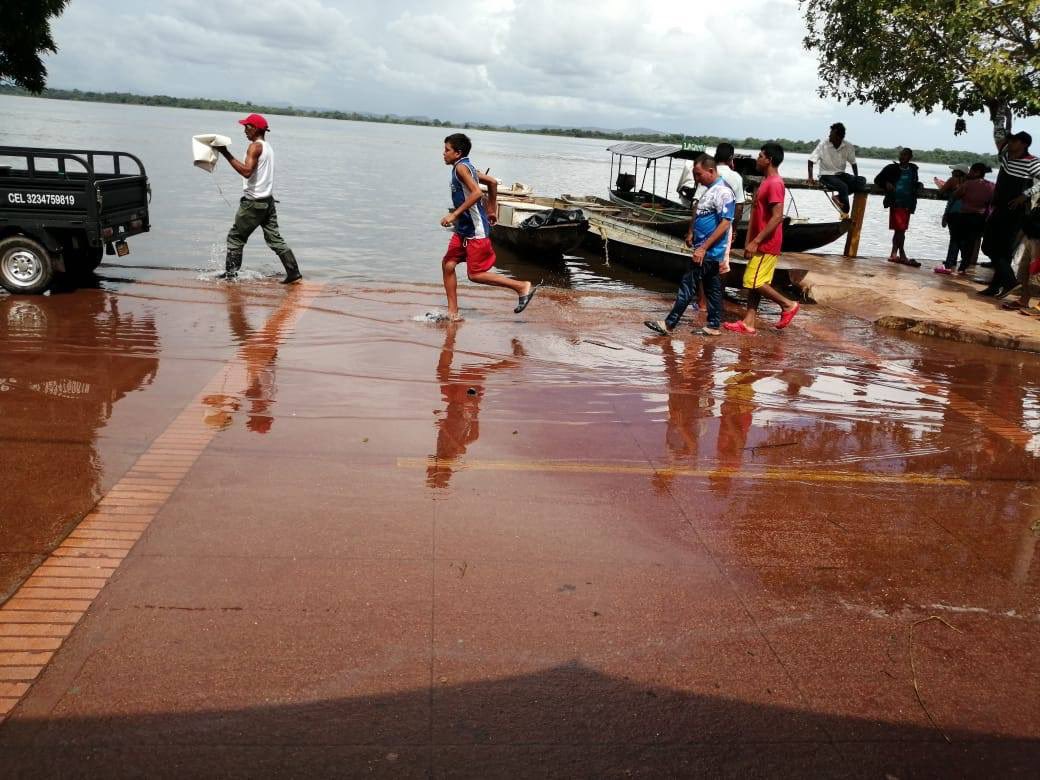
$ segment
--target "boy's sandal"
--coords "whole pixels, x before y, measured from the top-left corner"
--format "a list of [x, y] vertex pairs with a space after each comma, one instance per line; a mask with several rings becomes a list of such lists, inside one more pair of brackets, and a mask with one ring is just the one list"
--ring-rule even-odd
[[1026, 308], [1020, 301], [1003, 301], [1001, 304], [1001, 308], [1005, 310], [1013, 311], [1022, 310]]
[[644, 325], [651, 330], [662, 336], [666, 336], [670, 335], [670, 331], [667, 328], [665, 321], [652, 321], [648, 320], [644, 321]]
[[1024, 316], [1036, 318], [1040, 318], [1040, 308], [1033, 306], [1029, 306], [1027, 307], [1023, 307], [1018, 310], [1020, 314]]
[[756, 335], [757, 331], [750, 328], [741, 320], [738, 320], [733, 322], [727, 322], [722, 325], [723, 329], [743, 335]]
[[524, 311], [533, 298], [538, 288], [542, 284], [540, 282], [532, 285], [529, 291], [526, 295], [519, 296], [518, 303], [513, 312], [518, 314]]
[[787, 311], [783, 311], [775, 327], [779, 330], [786, 328], [800, 311], [800, 304], [796, 302], [793, 308]]

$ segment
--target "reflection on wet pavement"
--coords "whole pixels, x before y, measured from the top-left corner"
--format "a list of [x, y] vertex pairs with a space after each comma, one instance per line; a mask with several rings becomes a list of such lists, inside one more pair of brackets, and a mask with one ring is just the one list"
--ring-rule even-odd
[[[453, 369], [457, 329], [461, 326], [456, 322], [448, 321], [444, 323], [445, 339], [437, 366], [436, 375], [446, 407], [443, 411], [436, 409], [437, 418], [435, 424], [437, 430], [436, 455], [431, 458], [427, 471], [427, 483], [430, 487], [445, 488], [450, 484], [453, 464], [466, 454], [467, 447], [479, 439], [479, 412], [488, 374], [519, 366], [518, 360], [505, 359], [481, 363], [465, 363], [457, 369]], [[513, 354], [517, 359], [525, 355], [519, 340], [513, 338]]]
[[232, 424], [236, 412], [247, 406], [245, 427], [251, 432], [264, 434], [271, 430], [274, 420], [272, 409], [276, 392], [275, 369], [278, 347], [283, 338], [288, 320], [298, 314], [299, 286], [290, 288], [274, 313], [270, 314], [261, 308], [261, 314], [268, 319], [261, 328], [251, 327], [246, 309], [247, 294], [239, 283], [225, 286], [229, 325], [234, 342], [239, 345], [239, 356], [246, 368], [246, 387], [238, 394], [219, 393], [207, 395], [203, 401], [214, 410], [206, 418], [207, 425], [218, 430], [224, 430]]
[[[203, 702], [209, 712], [267, 726], [278, 715], [248, 715], [259, 701], [341, 700], [426, 702], [425, 743], [522, 745], [537, 730], [541, 675], [599, 681], [574, 695], [595, 713], [636, 710], [641, 724], [669, 714], [632, 704], [629, 687], [738, 703], [762, 716], [766, 736], [794, 713], [819, 717], [829, 736], [808, 736], [848, 762], [871, 752], [869, 767], [899, 772], [886, 751], [903, 738], [944, 744], [935, 724], [964, 744], [985, 742], [1015, 769], [1036, 744], [1040, 679], [1031, 660], [1040, 637], [1038, 441], [1040, 434], [1040, 360], [1031, 356], [875, 331], [870, 325], [809, 307], [790, 330], [751, 337], [645, 336], [641, 321], [666, 306], [665, 295], [546, 288], [522, 318], [500, 292], [464, 287], [464, 324], [416, 321], [444, 303], [438, 285], [330, 285], [298, 293], [261, 281], [229, 286], [156, 276], [31, 302], [0, 298], [1, 445], [15, 454], [14, 489], [5, 494], [0, 532], [8, 589], [32, 566], [28, 552], [48, 550], [189, 401], [204, 392], [199, 421], [209, 426], [205, 448], [106, 592], [112, 604], [87, 617], [82, 642], [63, 650], [82, 660], [85, 696], [66, 702], [52, 734], [84, 727], [110, 700], [134, 713], [154, 711], [148, 686], [168, 686], [148, 651], [203, 623], [237, 670]], [[516, 680], [517, 716], [506, 726], [467, 692], [466, 684]], [[128, 614], [109, 655], [90, 656], [93, 641], [119, 608]], [[296, 686], [300, 651], [319, 657], [309, 688]], [[908, 630], [912, 639], [925, 713], [910, 684]], [[201, 656], [180, 669], [187, 680], [211, 674]], [[327, 610], [352, 623], [329, 639]], [[140, 685], [129, 695], [116, 682], [111, 665]], [[561, 725], [560, 741], [584, 745], [576, 726]], [[162, 727], [129, 720], [128, 735]], [[614, 735], [623, 750], [632, 725]]]
[[118, 296], [95, 290], [84, 290], [74, 295], [39, 297], [0, 297], [0, 442], [5, 476], [0, 495], [0, 599], [9, 594], [13, 585], [26, 573], [40, 552], [62, 537], [102, 495], [105, 462], [102, 442], [116, 405], [131, 392], [148, 387], [157, 377], [161, 344], [153, 313], [120, 300]]

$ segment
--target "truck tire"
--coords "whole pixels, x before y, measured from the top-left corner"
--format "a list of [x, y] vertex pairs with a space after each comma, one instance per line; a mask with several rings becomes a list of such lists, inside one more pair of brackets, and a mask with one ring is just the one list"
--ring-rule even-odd
[[51, 284], [54, 273], [54, 266], [49, 252], [38, 242], [24, 236], [13, 236], [0, 241], [0, 284], [11, 293], [32, 294], [42, 294]]

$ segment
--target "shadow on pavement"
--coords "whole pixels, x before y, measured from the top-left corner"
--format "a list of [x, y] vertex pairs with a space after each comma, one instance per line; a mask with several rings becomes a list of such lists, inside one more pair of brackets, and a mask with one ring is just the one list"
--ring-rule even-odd
[[[5, 776], [289, 776], [338, 775], [518, 777], [692, 776], [829, 776], [862, 777], [1008, 776], [1032, 774], [1040, 761], [1040, 741], [969, 732], [948, 732], [952, 745], [937, 730], [846, 717], [817, 714], [647, 686], [607, 676], [574, 662], [535, 674], [457, 685], [435, 680], [432, 687], [394, 695], [187, 712], [81, 717], [54, 714], [44, 720], [14, 717], [0, 728], [0, 746]], [[81, 705], [72, 689], [56, 709], [67, 712]], [[119, 700], [90, 704], [117, 711]], [[171, 708], [192, 706], [186, 701], [170, 701]]]

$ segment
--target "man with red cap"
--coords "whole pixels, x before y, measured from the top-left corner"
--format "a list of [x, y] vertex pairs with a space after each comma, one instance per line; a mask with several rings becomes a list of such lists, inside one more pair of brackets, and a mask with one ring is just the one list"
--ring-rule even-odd
[[252, 114], [239, 121], [249, 142], [244, 161], [235, 160], [226, 147], [215, 148], [244, 179], [243, 193], [233, 226], [227, 236], [226, 270], [219, 278], [235, 279], [241, 267], [244, 247], [249, 237], [258, 227], [262, 229], [266, 243], [277, 255], [285, 268], [286, 276], [280, 283], [287, 284], [300, 280], [302, 276], [292, 251], [281, 237], [278, 227], [274, 194], [274, 174], [275, 162], [273, 149], [265, 137], [269, 129], [267, 120], [259, 114]]

